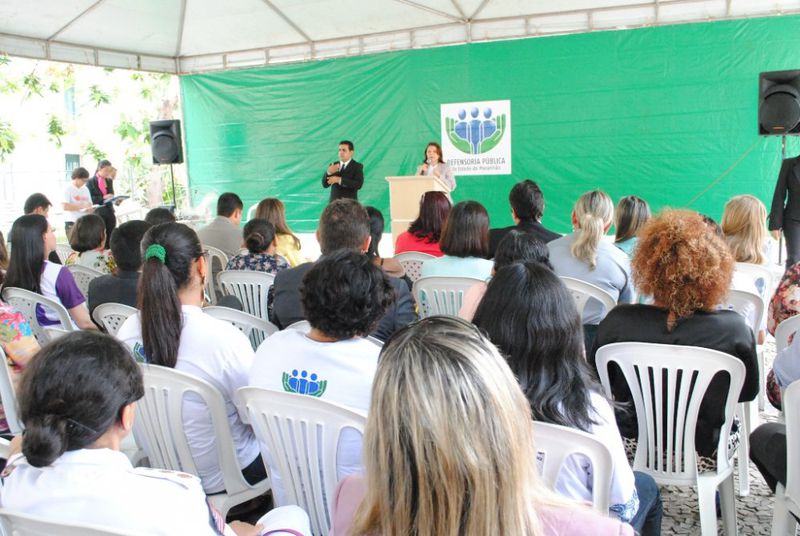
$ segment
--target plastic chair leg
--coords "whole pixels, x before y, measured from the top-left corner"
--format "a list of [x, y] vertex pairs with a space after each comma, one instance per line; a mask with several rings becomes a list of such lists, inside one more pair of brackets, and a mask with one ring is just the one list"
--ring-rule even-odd
[[720, 501], [723, 525], [724, 533], [727, 536], [736, 536], [738, 533], [734, 488], [733, 474], [731, 473], [728, 477], [720, 483], [719, 487]]
[[783, 485], [778, 484], [775, 494], [773, 516], [771, 531], [771, 536], [781, 536], [794, 535], [796, 531], [796, 523], [794, 519], [789, 513], [786, 505]]
[[739, 489], [738, 493], [740, 497], [749, 496], [750, 489], [749, 466], [749, 436], [753, 428], [753, 416], [756, 411], [756, 406], [755, 402], [739, 403], [738, 410], [741, 421], [742, 430], [740, 436], [740, 442], [737, 450], [738, 460], [738, 465], [737, 469], [739, 478]]
[[717, 524], [715, 500], [715, 496], [717, 489], [716, 483], [713, 478], [705, 477], [699, 477], [697, 485], [698, 502], [700, 519], [701, 531], [701, 536], [717, 536]]

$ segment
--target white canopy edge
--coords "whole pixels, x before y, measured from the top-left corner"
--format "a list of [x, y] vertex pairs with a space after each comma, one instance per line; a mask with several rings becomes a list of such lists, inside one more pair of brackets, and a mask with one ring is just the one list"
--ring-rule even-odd
[[400, 30], [254, 49], [175, 57], [153, 55], [132, 51], [107, 49], [9, 34], [0, 34], [0, 53], [28, 58], [146, 71], [170, 73], [179, 75], [313, 61], [383, 52], [455, 45], [468, 43], [659, 26], [664, 25], [766, 16], [800, 14], [800, 8], [776, 7], [776, 3], [744, 0], [652, 0], [635, 4], [554, 12], [525, 16], [477, 19]]

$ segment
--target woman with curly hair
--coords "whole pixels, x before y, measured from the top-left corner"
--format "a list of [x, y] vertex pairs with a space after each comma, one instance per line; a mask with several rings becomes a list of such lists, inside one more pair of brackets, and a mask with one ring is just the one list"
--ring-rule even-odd
[[[594, 367], [596, 350], [607, 344], [630, 341], [704, 347], [727, 353], [741, 360], [746, 367], [746, 376], [739, 398], [740, 402], [751, 401], [756, 397], [759, 387], [758, 369], [754, 335], [742, 316], [730, 310], [716, 310], [727, 294], [731, 283], [734, 261], [727, 245], [703, 219], [702, 215], [686, 210], [666, 210], [645, 225], [632, 261], [634, 283], [641, 292], [653, 296], [653, 305], [636, 304], [616, 306], [600, 324], [589, 359]], [[724, 421], [724, 403], [729, 383], [727, 377], [721, 376], [713, 379], [701, 405], [695, 437], [697, 451], [705, 468], [713, 466], [721, 426]], [[631, 411], [617, 411], [617, 421], [621, 432], [630, 448], [637, 437], [636, 417]], [[630, 402], [631, 395], [624, 377], [612, 370], [612, 393], [617, 401]]]
[[[363, 413], [367, 412], [380, 347], [364, 337], [374, 330], [386, 309], [394, 300], [394, 288], [385, 274], [368, 256], [345, 248], [324, 256], [305, 274], [300, 292], [305, 317], [311, 326], [311, 330], [285, 329], [270, 336], [260, 346], [249, 374], [248, 385], [314, 397], [348, 407]], [[348, 429], [342, 436], [337, 457], [339, 477], [361, 471], [360, 455], [361, 437]], [[285, 504], [281, 476], [274, 466], [269, 471], [277, 504]]]

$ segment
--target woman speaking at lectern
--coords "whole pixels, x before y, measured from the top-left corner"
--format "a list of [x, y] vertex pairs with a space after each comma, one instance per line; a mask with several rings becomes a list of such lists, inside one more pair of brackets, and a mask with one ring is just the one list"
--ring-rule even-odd
[[437, 142], [430, 142], [426, 147], [425, 153], [423, 161], [416, 169], [416, 175], [421, 176], [434, 176], [440, 179], [447, 188], [451, 191], [455, 190], [456, 184], [452, 171], [448, 164], [444, 162], [442, 154], [442, 148]]

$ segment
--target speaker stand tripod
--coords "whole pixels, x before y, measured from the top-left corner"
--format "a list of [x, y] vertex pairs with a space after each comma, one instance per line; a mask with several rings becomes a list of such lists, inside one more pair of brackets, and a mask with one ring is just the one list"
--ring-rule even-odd
[[172, 200], [172, 209], [173, 215], [177, 216], [177, 201], [175, 183], [174, 177], [173, 164], [169, 164], [170, 169], [171, 187], [173, 199]]

